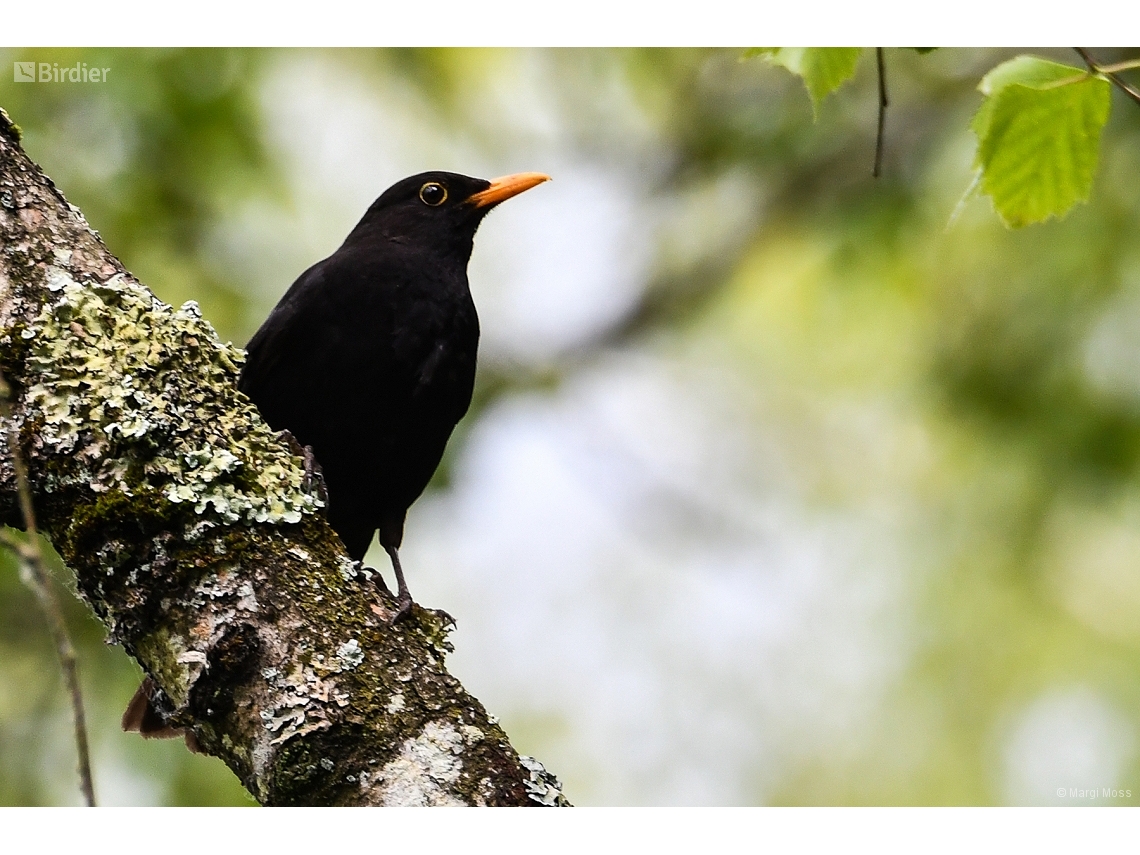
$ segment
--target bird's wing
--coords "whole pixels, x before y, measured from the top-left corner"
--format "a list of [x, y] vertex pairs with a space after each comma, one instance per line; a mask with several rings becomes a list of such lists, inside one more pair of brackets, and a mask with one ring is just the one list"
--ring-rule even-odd
[[239, 389], [252, 397], [257, 398], [255, 391], [268, 382], [283, 359], [304, 351], [303, 340], [311, 334], [303, 320], [309, 301], [320, 300], [324, 261], [307, 269], [293, 284], [246, 346], [247, 357], [239, 382]]

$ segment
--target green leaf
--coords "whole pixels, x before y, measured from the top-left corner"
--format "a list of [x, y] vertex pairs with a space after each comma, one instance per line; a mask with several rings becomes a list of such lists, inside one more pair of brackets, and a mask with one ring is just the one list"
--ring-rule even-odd
[[[1082, 77], [1083, 73], [1081, 69], [1045, 60], [1030, 55], [1021, 55], [994, 68], [979, 83], [978, 89], [986, 96], [994, 96], [1008, 85], [1017, 84], [1034, 88], [1040, 88], [1067, 80], [1074, 81]], [[992, 110], [993, 97], [988, 97], [980, 107], [972, 122], [972, 128], [980, 139], [985, 136]]]
[[1086, 74], [1082, 69], [1023, 55], [994, 68], [982, 81], [979, 88], [987, 96], [971, 123], [979, 141], [976, 163], [982, 173], [981, 189], [992, 198], [997, 212], [1008, 225], [1018, 227], [1065, 214], [1077, 201], [1087, 201], [1095, 177], [1101, 131], [1108, 117], [1110, 105], [1110, 85], [1106, 80]]
[[1057, 63], [1029, 55], [1020, 55], [997, 66], [984, 76], [978, 87], [979, 91], [986, 95], [994, 95], [1007, 85], [1016, 84], [1037, 88], [1081, 76], [1085, 73], [1084, 69]]
[[853, 75], [864, 48], [754, 48], [745, 55], [764, 55], [770, 63], [782, 66], [802, 78], [813, 103], [813, 110], [817, 111], [821, 101]]

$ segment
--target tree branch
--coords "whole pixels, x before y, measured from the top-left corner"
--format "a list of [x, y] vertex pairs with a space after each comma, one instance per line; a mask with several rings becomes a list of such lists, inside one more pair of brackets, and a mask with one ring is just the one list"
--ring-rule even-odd
[[[3, 441], [22, 450], [41, 529], [75, 573], [79, 591], [108, 628], [109, 637], [136, 658], [157, 686], [156, 703], [172, 725], [192, 730], [202, 751], [222, 758], [263, 804], [358, 805], [421, 804], [565, 804], [556, 781], [538, 762], [516, 754], [500, 727], [443, 667], [451, 618], [417, 606], [407, 620], [390, 626], [394, 602], [374, 585], [372, 571], [353, 565], [321, 513], [319, 500], [305, 491], [302, 462], [266, 425], [235, 385], [244, 353], [220, 341], [192, 302], [174, 311], [133, 278], [19, 146], [17, 130], [0, 110], [0, 367], [12, 385], [12, 416]], [[21, 526], [16, 475], [8, 452], [0, 460], [0, 523]]]
[[1125, 81], [1111, 67], [1098, 65], [1088, 52], [1084, 48], [1075, 47], [1074, 49], [1081, 57], [1091, 72], [1095, 74], [1101, 74], [1125, 93], [1125, 94], [1140, 105], [1140, 92]]

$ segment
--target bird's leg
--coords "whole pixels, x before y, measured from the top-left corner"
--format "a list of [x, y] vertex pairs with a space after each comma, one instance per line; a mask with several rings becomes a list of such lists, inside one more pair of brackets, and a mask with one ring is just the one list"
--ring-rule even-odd
[[385, 549], [389, 555], [396, 577], [398, 585], [397, 600], [397, 611], [391, 622], [394, 623], [409, 612], [413, 602], [406, 583], [396, 547], [385, 544]]

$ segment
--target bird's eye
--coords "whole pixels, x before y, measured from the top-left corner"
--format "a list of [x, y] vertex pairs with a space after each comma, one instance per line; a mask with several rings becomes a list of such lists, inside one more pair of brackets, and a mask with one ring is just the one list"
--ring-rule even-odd
[[442, 185], [435, 182], [428, 182], [423, 185], [419, 192], [419, 198], [426, 204], [430, 206], [437, 206], [442, 204], [447, 198], [447, 189]]

